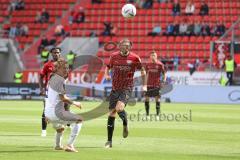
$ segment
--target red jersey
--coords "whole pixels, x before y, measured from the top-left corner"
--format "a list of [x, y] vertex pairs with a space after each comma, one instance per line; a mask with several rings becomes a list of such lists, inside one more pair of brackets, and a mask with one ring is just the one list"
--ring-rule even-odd
[[46, 88], [47, 85], [51, 75], [54, 69], [54, 66], [53, 61], [47, 61], [49, 62], [45, 63], [41, 71], [40, 72], [40, 76], [42, 76], [44, 80], [44, 87]]
[[164, 64], [162, 62], [158, 61], [155, 63], [151, 62], [147, 63], [145, 67], [147, 75], [147, 85], [148, 87], [159, 88], [161, 86], [161, 82], [160, 79], [161, 73], [165, 73]]
[[112, 53], [108, 67], [108, 68], [112, 70], [112, 89], [115, 90], [123, 90], [127, 89], [132, 90], [133, 84], [134, 71], [139, 70], [142, 68], [141, 61], [140, 57], [132, 52], [130, 52], [128, 56], [123, 56], [118, 52], [114, 52], [116, 53]]

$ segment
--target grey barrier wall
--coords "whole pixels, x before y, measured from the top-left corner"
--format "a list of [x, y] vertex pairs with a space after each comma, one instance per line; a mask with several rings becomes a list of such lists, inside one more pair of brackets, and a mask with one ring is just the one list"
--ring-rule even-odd
[[63, 55], [69, 53], [71, 51], [72, 51], [78, 55], [95, 55], [97, 52], [99, 48], [98, 38], [81, 38], [67, 37], [69, 38], [65, 38], [63, 42], [58, 46], [61, 47]]
[[24, 67], [21, 61], [20, 56], [12, 40], [8, 39], [0, 39], [0, 47], [1, 45], [0, 52], [0, 82], [13, 82], [13, 77], [15, 72], [19, 70], [20, 71], [24, 69]]

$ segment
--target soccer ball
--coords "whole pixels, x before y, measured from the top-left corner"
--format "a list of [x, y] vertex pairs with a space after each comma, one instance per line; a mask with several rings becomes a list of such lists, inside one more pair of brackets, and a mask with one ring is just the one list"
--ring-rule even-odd
[[122, 8], [122, 13], [123, 17], [127, 18], [131, 18], [135, 16], [136, 14], [136, 7], [134, 5], [130, 4], [125, 4]]

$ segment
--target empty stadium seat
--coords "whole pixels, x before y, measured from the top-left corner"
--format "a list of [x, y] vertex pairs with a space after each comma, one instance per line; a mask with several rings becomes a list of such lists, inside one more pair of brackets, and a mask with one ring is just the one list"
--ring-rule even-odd
[[[195, 0], [196, 12], [193, 16], [187, 17], [183, 15], [175, 17], [171, 16], [172, 3], [160, 3], [154, 2], [153, 9], [147, 10], [141, 9], [137, 9], [137, 15], [134, 19], [127, 20], [121, 17], [121, 7], [127, 1], [123, 0], [104, 0], [104, 3], [100, 4], [91, 4], [90, 0], [86, 0], [84, 8], [86, 13], [86, 22], [81, 24], [72, 24], [70, 27], [71, 36], [89, 36], [91, 30], [95, 30], [99, 34], [103, 32], [104, 28], [103, 22], [107, 21], [112, 22], [117, 28], [117, 36], [112, 38], [108, 37], [99, 36], [99, 40], [102, 44], [112, 40], [117, 41], [124, 37], [127, 37], [134, 41], [134, 50], [139, 51], [140, 55], [146, 58], [144, 55], [154, 48], [155, 48], [165, 57], [171, 58], [176, 55], [182, 56], [183, 58], [208, 58], [210, 54], [209, 46], [211, 41], [217, 40], [220, 37], [210, 37], [194, 36], [190, 37], [186, 36], [175, 36], [177, 37], [169, 36], [169, 37], [162, 35], [155, 37], [150, 37], [146, 34], [150, 32], [155, 25], [160, 25], [164, 32], [168, 23], [178, 22], [179, 23], [186, 20], [201, 21], [214, 24], [219, 21], [223, 21], [227, 28], [229, 28], [237, 20], [240, 13], [240, 1], [236, 0], [229, 1], [211, 0], [207, 1], [210, 9], [210, 15], [202, 17], [198, 15], [201, 0]], [[26, 9], [22, 11], [14, 11], [11, 16], [10, 20], [10, 24], [4, 24], [2, 28], [6, 28], [19, 22], [28, 24], [30, 33], [29, 38], [20, 38], [19, 40], [23, 47], [28, 43], [41, 36], [50, 24], [56, 23], [56, 18], [62, 16], [63, 11], [68, 10], [71, 4], [75, 3], [77, 0], [25, 0], [26, 5]], [[36, 14], [36, 10], [40, 11], [43, 7], [49, 10], [51, 16], [50, 23], [44, 24], [35, 24], [34, 21]], [[9, 0], [2, 0], [1, 10], [0, 14], [2, 15], [7, 14], [2, 10], [8, 7]], [[187, 0], [180, 1], [183, 13]], [[105, 60], [106, 54], [99, 52], [97, 55]], [[68, 18], [63, 22], [68, 24]], [[4, 19], [0, 17], [0, 23]], [[75, 7], [78, 8], [77, 4]], [[36, 48], [33, 44], [32, 46]]]

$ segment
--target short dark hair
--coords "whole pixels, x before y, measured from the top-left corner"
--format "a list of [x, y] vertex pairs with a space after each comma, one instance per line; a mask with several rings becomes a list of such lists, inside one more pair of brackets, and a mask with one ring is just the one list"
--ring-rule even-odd
[[59, 50], [61, 53], [61, 48], [57, 47], [53, 47], [50, 51], [51, 54], [54, 50]]

